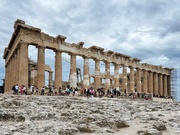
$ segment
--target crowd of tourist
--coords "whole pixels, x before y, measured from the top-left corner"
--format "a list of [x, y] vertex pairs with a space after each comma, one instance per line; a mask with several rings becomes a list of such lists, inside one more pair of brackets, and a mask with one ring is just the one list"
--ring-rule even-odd
[[141, 99], [152, 100], [153, 97], [164, 98], [169, 98], [171, 97], [166, 97], [162, 96], [154, 95], [151, 93], [140, 93], [136, 92], [128, 93], [127, 94], [126, 89], [124, 93], [121, 93], [120, 90], [116, 90], [116, 88], [114, 88], [108, 89], [106, 92], [105, 88], [98, 88], [96, 91], [93, 87], [87, 88], [79, 88], [81, 89], [70, 87], [66, 87], [64, 91], [60, 86], [59, 88], [55, 87], [45, 87], [45, 86], [40, 89], [38, 87], [34, 87], [32, 84], [28, 89], [28, 87], [23, 85], [20, 86], [17, 84], [12, 87], [13, 94], [18, 95], [18, 94], [25, 95], [40, 95], [45, 96], [43, 95], [52, 96], [86, 96], [87, 98], [92, 97], [100, 97], [100, 98], [104, 96], [111, 98], [118, 97], [134, 99]]

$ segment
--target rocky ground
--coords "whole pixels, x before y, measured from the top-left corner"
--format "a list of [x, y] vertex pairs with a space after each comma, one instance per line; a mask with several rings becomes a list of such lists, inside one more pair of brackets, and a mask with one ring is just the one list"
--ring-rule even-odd
[[94, 98], [78, 97], [54, 96], [39, 96], [27, 95], [29, 96], [21, 95], [9, 95], [0, 95], [0, 135], [24, 135], [28, 134], [33, 135], [39, 134], [40, 135], [79, 135], [77, 134], [87, 135], [89, 134], [98, 135], [102, 134], [107, 135], [115, 134], [116, 135], [180, 135], [180, 103], [162, 103], [150, 101], [146, 101], [138, 100], [135, 101], [127, 99], [115, 98]]

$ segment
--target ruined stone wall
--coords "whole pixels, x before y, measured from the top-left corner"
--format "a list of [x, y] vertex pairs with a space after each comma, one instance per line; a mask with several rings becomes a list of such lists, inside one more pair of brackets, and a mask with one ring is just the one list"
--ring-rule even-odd
[[96, 90], [101, 86], [100, 61], [105, 62], [105, 88], [106, 90], [110, 88], [110, 63], [114, 64], [114, 75], [113, 82], [114, 88], [120, 89], [119, 76], [119, 69], [122, 68], [122, 84], [121, 91], [123, 92], [127, 91], [128, 78], [127, 77], [128, 73], [127, 70], [130, 69], [129, 78], [129, 88], [130, 86], [129, 92], [134, 92], [135, 90], [140, 93], [153, 93], [157, 95], [161, 95], [168, 96], [170, 92], [170, 84], [171, 68], [163, 68], [162, 66], [158, 66], [145, 63], [140, 63], [140, 59], [135, 58], [116, 52], [110, 50], [106, 51], [102, 48], [94, 45], [88, 48], [83, 47], [84, 43], [83, 42], [75, 43], [69, 43], [65, 41], [66, 37], [61, 35], [57, 35], [56, 37], [49, 36], [48, 34], [41, 32], [41, 29], [25, 24], [25, 22], [21, 20], [17, 20], [14, 25], [14, 31], [8, 46], [4, 51], [4, 55], [6, 71], [5, 79], [5, 91], [9, 91], [14, 84], [19, 84], [28, 85], [28, 45], [35, 45], [38, 49], [37, 74], [37, 86], [40, 88], [44, 86], [45, 80], [45, 49], [52, 49], [55, 53], [55, 78], [54, 83], [55, 87], [62, 87], [62, 52], [70, 54], [71, 63], [70, 68], [70, 86], [77, 87], [76, 66], [76, 56], [81, 56], [84, 60], [83, 88], [89, 87], [90, 78], [89, 71], [89, 59], [93, 59], [95, 62], [94, 86]]

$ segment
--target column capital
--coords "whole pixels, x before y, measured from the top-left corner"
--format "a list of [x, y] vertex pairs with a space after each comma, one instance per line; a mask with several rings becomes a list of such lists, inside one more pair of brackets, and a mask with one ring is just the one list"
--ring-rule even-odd
[[28, 44], [29, 46], [29, 43], [28, 42], [20, 41], [19, 44]]
[[85, 55], [82, 55], [82, 58], [86, 59], [87, 57], [89, 60], [89, 57]]
[[149, 70], [148, 72], [151, 74], [155, 72]]
[[131, 70], [134, 69], [136, 69], [132, 66], [128, 66]]
[[112, 62], [113, 65], [117, 65], [120, 66], [120, 64], [115, 62]]
[[76, 56], [76, 54], [71, 52], [67, 53], [71, 56]]
[[[55, 55], [55, 73], [54, 86], [57, 87], [62, 87], [62, 57], [61, 53], [62, 53], [60, 49], [54, 49]], [[52, 72], [48, 73], [51, 74], [51, 73]]]
[[154, 74], [159, 74], [157, 72], [153, 71]]
[[143, 70], [139, 67], [135, 67], [136, 70]]
[[53, 49], [54, 52], [58, 52], [62, 53], [63, 52], [59, 49]]
[[123, 67], [126, 68], [129, 67], [125, 64], [119, 64]]
[[99, 59], [95, 58], [92, 59], [95, 61], [101, 61]]
[[106, 60], [104, 60], [103, 61], [105, 64], [110, 63], [108, 64], [112, 63]]
[[45, 49], [45, 46], [39, 45], [40, 44], [36, 45], [36, 48], [40, 48]]

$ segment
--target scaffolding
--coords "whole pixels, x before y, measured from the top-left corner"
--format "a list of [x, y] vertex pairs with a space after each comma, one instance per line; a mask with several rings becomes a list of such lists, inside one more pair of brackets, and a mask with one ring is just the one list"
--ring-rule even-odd
[[173, 99], [177, 101], [177, 69], [174, 68], [171, 72], [171, 95]]

